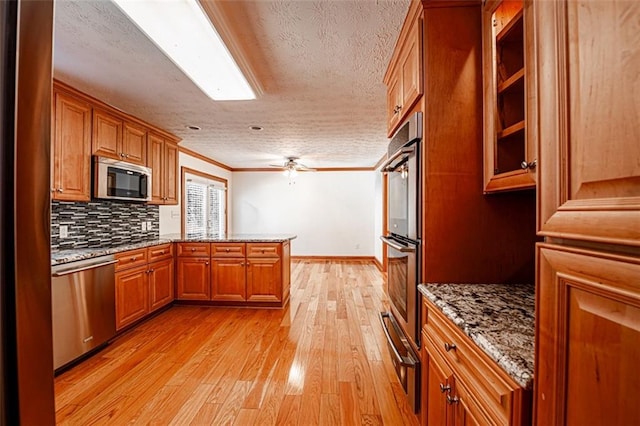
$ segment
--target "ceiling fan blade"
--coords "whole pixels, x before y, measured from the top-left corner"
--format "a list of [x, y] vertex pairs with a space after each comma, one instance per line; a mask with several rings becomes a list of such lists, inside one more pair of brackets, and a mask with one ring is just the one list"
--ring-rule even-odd
[[282, 165], [269, 164], [270, 167], [274, 167], [284, 169], [282, 168], [286, 168]]

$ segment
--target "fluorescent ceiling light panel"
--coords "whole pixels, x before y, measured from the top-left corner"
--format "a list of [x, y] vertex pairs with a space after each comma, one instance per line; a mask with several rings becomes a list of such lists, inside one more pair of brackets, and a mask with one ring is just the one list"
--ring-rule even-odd
[[255, 93], [251, 87], [197, 0], [112, 0], [192, 81], [206, 94], [214, 100], [255, 100]]

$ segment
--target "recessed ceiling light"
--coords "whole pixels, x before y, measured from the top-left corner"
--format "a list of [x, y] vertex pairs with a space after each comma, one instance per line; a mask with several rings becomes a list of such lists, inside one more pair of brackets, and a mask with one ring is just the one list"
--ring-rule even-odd
[[186, 128], [191, 130], [195, 130], [196, 131], [201, 130], [201, 127], [194, 125], [187, 125]]
[[254, 131], [259, 131], [263, 130], [263, 127], [261, 126], [251, 125], [253, 126], [249, 126], [249, 130], [250, 129]]
[[251, 100], [256, 98], [255, 93], [197, 0], [147, 1], [112, 0], [184, 73], [208, 96], [214, 100]]

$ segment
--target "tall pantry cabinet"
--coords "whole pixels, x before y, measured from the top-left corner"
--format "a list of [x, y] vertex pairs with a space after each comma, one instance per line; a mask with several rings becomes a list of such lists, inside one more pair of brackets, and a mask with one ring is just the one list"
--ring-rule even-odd
[[536, 356], [535, 391], [536, 398], [535, 423], [541, 425], [585, 424], [640, 424], [640, 412], [637, 401], [640, 383], [637, 365], [640, 354], [640, 81], [640, 2], [620, 0], [600, 1], [559, 0], [533, 2], [537, 52], [539, 158], [538, 183], [538, 233], [546, 241], [537, 245]]

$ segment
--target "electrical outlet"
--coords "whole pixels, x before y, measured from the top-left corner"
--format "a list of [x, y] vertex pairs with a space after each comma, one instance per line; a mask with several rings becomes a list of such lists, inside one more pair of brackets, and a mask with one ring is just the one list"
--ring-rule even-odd
[[63, 239], [64, 238], [68, 238], [68, 226], [66, 225], [60, 225], [59, 228], [59, 238]]
[[360, 244], [356, 244], [355, 247], [356, 250], [360, 249]]
[[150, 231], [152, 230], [153, 226], [152, 227], [152, 223], [151, 221], [147, 221], [147, 230]]
[[142, 222], [141, 225], [141, 227], [142, 231], [146, 231], [147, 229], [147, 224], [146, 222]]

